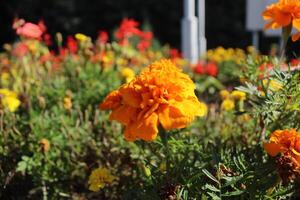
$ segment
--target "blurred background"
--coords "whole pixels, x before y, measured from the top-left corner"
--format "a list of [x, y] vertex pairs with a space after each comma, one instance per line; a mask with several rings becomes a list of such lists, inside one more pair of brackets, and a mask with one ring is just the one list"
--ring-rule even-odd
[[[68, 0], [0, 0], [0, 25], [1, 29], [0, 36], [0, 44], [14, 41], [16, 36], [11, 27], [14, 17], [24, 18], [26, 21], [37, 22], [42, 18], [51, 34], [58, 32], [68, 35], [80, 32], [95, 38], [99, 30], [107, 30], [111, 33], [120, 23], [124, 17], [133, 18], [138, 21], [143, 25], [151, 28], [155, 36], [160, 42], [169, 44], [173, 47], [180, 48], [180, 30], [181, 20], [183, 13], [183, 0], [147, 0], [147, 1], [133, 0]], [[251, 44], [251, 33], [247, 31], [245, 27], [246, 5], [246, 0], [210, 0], [206, 2], [206, 35], [208, 48], [214, 48], [218, 46], [244, 48]], [[275, 37], [267, 38], [260, 34], [260, 47], [263, 53], [267, 53], [272, 43], [278, 43], [278, 38]]]

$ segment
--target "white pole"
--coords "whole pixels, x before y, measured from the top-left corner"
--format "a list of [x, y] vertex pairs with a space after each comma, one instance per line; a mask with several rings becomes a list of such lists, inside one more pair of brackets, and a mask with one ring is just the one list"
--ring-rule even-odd
[[198, 34], [198, 23], [197, 18], [195, 15], [195, 0], [184, 0], [184, 16], [182, 20], [182, 25], [181, 29], [182, 35], [182, 50], [184, 58], [188, 59], [192, 64], [193, 64], [197, 63], [199, 54], [198, 53], [198, 38], [197, 40]]
[[256, 50], [259, 50], [259, 32], [257, 31], [253, 31], [252, 34], [252, 46], [254, 46]]
[[205, 54], [207, 50], [207, 43], [205, 35], [205, 0], [198, 0], [198, 13], [199, 27], [198, 32], [199, 30], [198, 44], [199, 52], [199, 56], [201, 56]]

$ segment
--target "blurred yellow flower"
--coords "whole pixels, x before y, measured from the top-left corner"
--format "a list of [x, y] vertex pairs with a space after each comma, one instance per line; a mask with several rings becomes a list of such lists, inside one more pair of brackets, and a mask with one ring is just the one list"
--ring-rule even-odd
[[234, 99], [238, 101], [244, 101], [246, 98], [246, 93], [241, 91], [236, 90], [231, 93], [231, 94]]
[[7, 89], [0, 89], [0, 97], [2, 106], [6, 108], [11, 112], [15, 112], [18, 107], [19, 107], [21, 103], [19, 99], [16, 97], [18, 96], [17, 93], [14, 92]]
[[89, 190], [96, 192], [103, 188], [107, 184], [111, 184], [116, 178], [115, 176], [111, 175], [109, 170], [106, 168], [98, 168], [94, 170], [93, 170], [90, 176], [89, 177], [88, 183], [89, 185]]
[[83, 42], [87, 41], [89, 37], [81, 33], [77, 33], [76, 35], [75, 33], [75, 38], [81, 42]]
[[234, 49], [232, 48], [226, 49], [222, 47], [218, 47], [215, 49], [211, 49], [207, 51], [206, 56], [207, 60], [218, 63], [230, 61], [240, 64], [246, 59], [246, 53], [241, 49]]
[[41, 149], [44, 153], [48, 152], [50, 149], [50, 143], [48, 139], [44, 138], [42, 138], [39, 142]]
[[135, 73], [131, 68], [125, 67], [123, 69], [122, 67], [121, 74], [125, 79], [126, 81], [126, 83], [128, 83], [133, 80], [135, 76]]
[[263, 85], [266, 87], [269, 86], [269, 88], [273, 91], [277, 91], [281, 89], [282, 89], [282, 85], [279, 81], [273, 80], [264, 79], [263, 81]]
[[224, 100], [223, 101], [221, 105], [221, 109], [227, 111], [233, 110], [235, 106], [235, 105], [234, 101], [228, 98]]
[[167, 162], [162, 162], [159, 167], [159, 170], [162, 172], [166, 172], [166, 166], [167, 168], [166, 163]]
[[67, 110], [70, 110], [72, 107], [72, 101], [70, 97], [65, 97], [63, 101], [64, 108]]
[[239, 123], [242, 123], [240, 124], [244, 123], [249, 122], [247, 121], [251, 120], [251, 116], [248, 114], [241, 114], [243, 115], [239, 115], [237, 119]]
[[10, 78], [10, 74], [8, 72], [4, 72], [2, 73], [1, 74], [1, 81], [6, 81]]
[[222, 90], [219, 92], [220, 96], [223, 100], [229, 98], [230, 96], [230, 92], [227, 90]]

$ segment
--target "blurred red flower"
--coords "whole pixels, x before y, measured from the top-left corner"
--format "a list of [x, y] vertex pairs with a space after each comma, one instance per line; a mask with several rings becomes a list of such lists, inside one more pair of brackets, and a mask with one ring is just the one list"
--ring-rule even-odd
[[210, 62], [206, 64], [205, 68], [205, 72], [206, 74], [211, 76], [216, 77], [218, 73], [218, 69], [217, 64], [213, 62]]
[[198, 75], [203, 75], [205, 71], [204, 68], [203, 64], [202, 63], [198, 63], [195, 68], [195, 73], [200, 74]]
[[104, 44], [108, 42], [109, 37], [107, 31], [102, 30], [98, 32], [98, 36], [97, 40], [102, 44]]
[[12, 53], [14, 56], [21, 57], [25, 55], [29, 52], [29, 47], [24, 43], [18, 43], [13, 50]]
[[77, 46], [77, 42], [72, 36], [68, 36], [67, 39], [67, 48], [70, 52], [70, 53], [74, 54], [77, 53], [78, 48]]
[[21, 26], [17, 28], [16, 33], [21, 36], [28, 38], [37, 39], [41, 39], [42, 33], [43, 35], [43, 30], [38, 25], [31, 23], [28, 22]]

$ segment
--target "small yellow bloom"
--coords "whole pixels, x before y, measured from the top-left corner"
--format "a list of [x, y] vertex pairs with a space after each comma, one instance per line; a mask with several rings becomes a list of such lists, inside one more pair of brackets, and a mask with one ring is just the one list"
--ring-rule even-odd
[[230, 97], [230, 95], [229, 91], [225, 90], [222, 90], [219, 92], [220, 96], [223, 100], [226, 99]]
[[165, 172], [166, 170], [166, 166], [167, 168], [166, 163], [167, 162], [162, 162], [159, 167], [159, 168], [161, 172]]
[[234, 109], [235, 106], [234, 101], [228, 98], [228, 99], [223, 100], [222, 104], [221, 105], [221, 109], [226, 111], [230, 111], [230, 110]]
[[9, 80], [10, 76], [11, 75], [7, 72], [3, 72], [1, 75], [1, 81], [5, 81]]
[[43, 140], [42, 138], [39, 142], [41, 149], [44, 153], [48, 152], [50, 149], [50, 143], [48, 139], [43, 138]]
[[21, 103], [19, 99], [17, 97], [17, 93], [14, 92], [7, 89], [0, 89], [0, 97], [2, 106], [6, 108], [11, 112], [15, 112], [18, 107], [19, 107]]
[[251, 116], [248, 114], [244, 114], [239, 116], [238, 115], [237, 121], [238, 119], [238, 122], [242, 124], [243, 123], [247, 122], [251, 120]]
[[200, 103], [199, 107], [201, 108], [200, 111], [199, 116], [202, 117], [206, 116], [208, 112], [208, 109], [206, 104], [202, 102], [198, 102]]
[[81, 33], [77, 33], [76, 35], [75, 33], [75, 38], [81, 42], [83, 42], [87, 41], [89, 37]]
[[282, 89], [282, 85], [279, 81], [273, 80], [269, 80], [265, 79], [263, 80], [263, 84], [266, 88], [268, 85], [271, 90], [276, 92], [277, 91], [281, 89]]
[[244, 101], [246, 98], [246, 93], [241, 91], [236, 90], [231, 93], [231, 94], [234, 99], [238, 101]]
[[68, 110], [70, 110], [72, 107], [72, 101], [70, 97], [65, 97], [64, 100], [64, 104], [63, 104], [65, 109]]
[[135, 72], [130, 68], [126, 67], [122, 69], [121, 72], [122, 76], [126, 79], [126, 83], [128, 83], [132, 80], [133, 80], [135, 76]]
[[108, 169], [106, 168], [98, 168], [94, 170], [93, 170], [90, 176], [89, 177], [88, 183], [89, 185], [89, 190], [96, 192], [103, 188], [107, 184], [111, 184], [116, 178], [115, 176], [111, 175]]

